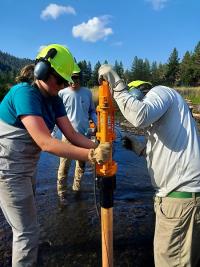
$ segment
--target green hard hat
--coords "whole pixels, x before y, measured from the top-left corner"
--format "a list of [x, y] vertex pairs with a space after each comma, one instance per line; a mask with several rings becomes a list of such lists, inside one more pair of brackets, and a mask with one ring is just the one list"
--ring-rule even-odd
[[61, 45], [57, 44], [52, 44], [43, 48], [38, 54], [36, 58], [37, 59], [43, 58], [47, 55], [48, 51], [52, 48], [55, 48], [57, 52], [55, 56], [56, 57], [50, 58], [47, 60], [49, 61], [51, 66], [61, 77], [70, 82], [74, 82], [73, 81], [71, 78], [74, 68], [74, 58], [69, 50], [65, 47]]

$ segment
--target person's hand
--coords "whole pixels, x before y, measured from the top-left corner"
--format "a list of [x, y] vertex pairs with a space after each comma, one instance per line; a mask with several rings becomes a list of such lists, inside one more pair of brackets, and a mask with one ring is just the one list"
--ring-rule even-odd
[[133, 136], [124, 136], [122, 139], [122, 145], [127, 149], [131, 150], [137, 154], [139, 156], [145, 155], [146, 144], [145, 142], [143, 143], [139, 141]]
[[99, 144], [99, 146], [95, 149], [90, 149], [89, 151], [88, 158], [90, 162], [95, 163], [102, 164], [108, 161], [111, 155], [111, 147], [110, 143], [106, 142], [106, 143]]
[[105, 80], [106, 82], [107, 80], [110, 86], [111, 90], [120, 92], [121, 91], [125, 89], [126, 87], [124, 83], [124, 82], [113, 69], [111, 65], [105, 64], [101, 66], [98, 71], [99, 79], [99, 81]]

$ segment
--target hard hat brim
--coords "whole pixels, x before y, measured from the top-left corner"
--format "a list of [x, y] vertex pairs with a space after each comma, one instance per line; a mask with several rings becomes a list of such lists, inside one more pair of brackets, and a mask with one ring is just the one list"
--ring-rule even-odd
[[79, 74], [81, 70], [77, 63], [75, 62], [74, 61], [74, 65], [73, 76], [75, 74]]
[[64, 79], [71, 83], [73, 83], [73, 81], [71, 77], [69, 76], [68, 76]]

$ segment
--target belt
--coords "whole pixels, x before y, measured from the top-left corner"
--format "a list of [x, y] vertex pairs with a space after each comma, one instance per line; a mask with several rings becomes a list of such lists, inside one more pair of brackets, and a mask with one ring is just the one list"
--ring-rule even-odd
[[176, 198], [187, 198], [200, 197], [200, 192], [195, 192], [197, 193], [193, 192], [195, 193], [189, 192], [173, 191], [167, 195], [167, 197]]

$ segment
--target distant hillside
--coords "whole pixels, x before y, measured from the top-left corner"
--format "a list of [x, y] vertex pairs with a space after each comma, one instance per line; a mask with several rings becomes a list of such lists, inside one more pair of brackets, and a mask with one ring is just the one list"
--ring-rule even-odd
[[4, 52], [0, 51], [0, 100], [1, 100], [9, 88], [12, 83], [13, 85], [16, 76], [19, 71], [23, 66], [33, 63], [33, 61], [29, 59], [23, 58], [24, 59], [18, 58], [16, 57]]
[[33, 61], [29, 59], [23, 58], [18, 58], [7, 53], [0, 51], [0, 71], [13, 71], [11, 70], [17, 71], [24, 66], [28, 64], [34, 63], [33, 62]]

